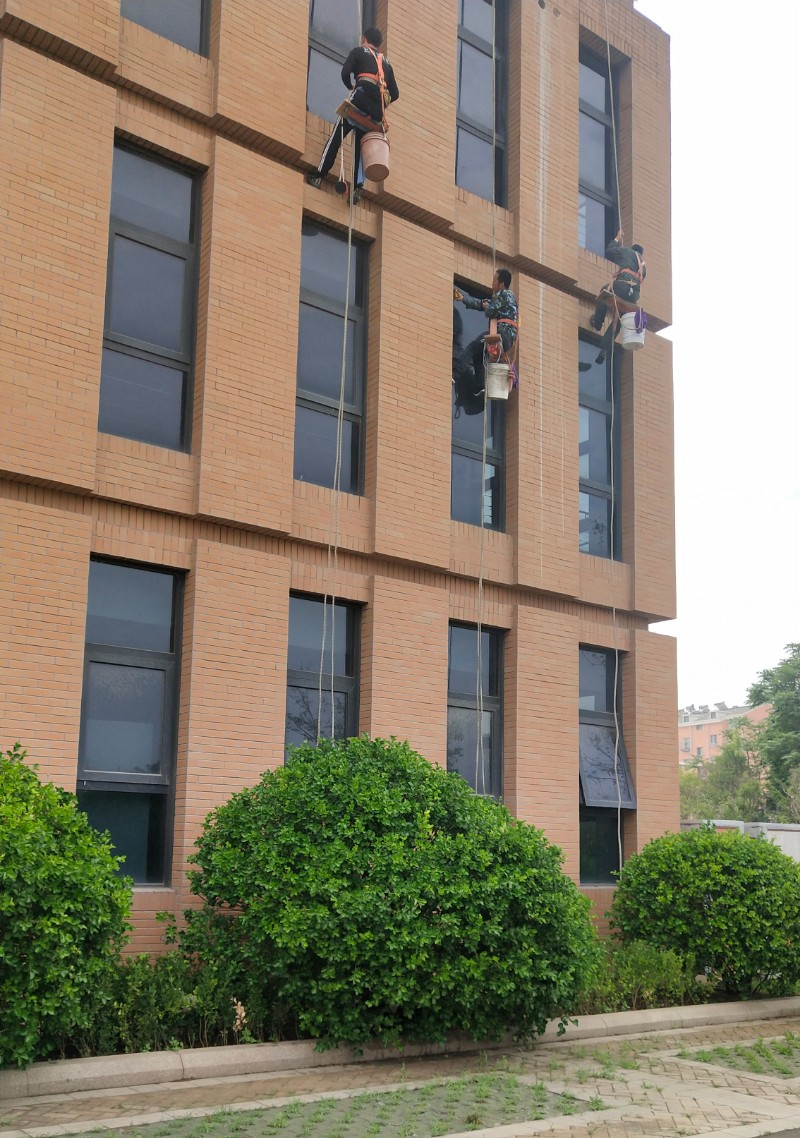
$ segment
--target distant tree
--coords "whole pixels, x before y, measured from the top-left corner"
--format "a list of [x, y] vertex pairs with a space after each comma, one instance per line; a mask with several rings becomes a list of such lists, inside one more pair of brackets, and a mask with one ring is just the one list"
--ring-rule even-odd
[[745, 718], [735, 719], [724, 735], [724, 742], [718, 755], [693, 771], [682, 772], [680, 778], [681, 816], [689, 821], [715, 818], [731, 818], [746, 821], [760, 821], [767, 817], [766, 791], [759, 745], [760, 729]]
[[748, 699], [752, 705], [771, 704], [771, 710], [761, 725], [758, 734], [758, 748], [768, 772], [768, 804], [770, 812], [778, 821], [800, 822], [800, 783], [797, 773], [800, 769], [800, 643], [791, 643], [786, 646], [787, 657], [775, 667], [761, 672], [758, 680], [749, 688]]

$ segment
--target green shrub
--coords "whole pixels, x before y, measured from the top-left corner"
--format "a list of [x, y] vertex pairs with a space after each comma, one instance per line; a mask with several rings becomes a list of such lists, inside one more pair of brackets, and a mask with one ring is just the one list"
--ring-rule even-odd
[[697, 980], [693, 955], [685, 956], [672, 949], [661, 949], [641, 941], [634, 941], [625, 945], [606, 940], [604, 944], [604, 957], [596, 973], [588, 977], [585, 992], [581, 1000], [579, 1009], [581, 1014], [612, 1012], [645, 1008], [678, 1006], [703, 1002], [709, 998], [708, 985]]
[[672, 948], [695, 957], [699, 969], [705, 971], [710, 983], [733, 995], [746, 998], [756, 994], [791, 994], [800, 976], [800, 866], [771, 843], [735, 832], [718, 834], [710, 826], [658, 838], [625, 862], [610, 912], [611, 924], [625, 944], [638, 939], [662, 949]]
[[463, 779], [427, 762], [404, 743], [363, 738], [296, 748], [283, 768], [265, 773], [257, 786], [243, 790], [208, 817], [193, 859], [191, 890], [205, 901], [202, 909], [187, 911], [183, 947], [206, 966], [224, 963], [231, 983], [263, 1009], [284, 1008], [296, 1014], [300, 1032], [321, 1038], [322, 1044], [443, 1040], [449, 1030], [460, 1029], [477, 1038], [492, 1037], [511, 1027], [523, 1038], [541, 1031], [555, 1009], [573, 1007], [581, 978], [597, 949], [588, 918], [588, 902], [561, 870], [561, 854], [535, 828], [515, 820], [502, 805], [474, 794]]
[[107, 990], [108, 976], [125, 938], [131, 899], [130, 881], [116, 874], [120, 859], [112, 855], [108, 837], [93, 830], [71, 794], [39, 781], [36, 771], [24, 763], [25, 753], [18, 744], [0, 757], [0, 1009], [0, 1066], [26, 1063], [51, 1054], [64, 1033], [88, 1025], [97, 992]]

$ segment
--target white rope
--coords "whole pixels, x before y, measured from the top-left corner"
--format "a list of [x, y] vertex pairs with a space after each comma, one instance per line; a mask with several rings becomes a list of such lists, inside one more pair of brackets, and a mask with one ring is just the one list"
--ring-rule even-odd
[[[613, 695], [614, 731], [614, 775], [617, 798], [617, 841], [619, 869], [623, 868], [622, 796], [620, 776], [620, 741], [621, 735], [618, 704], [619, 674], [619, 655], [617, 617], [617, 570], [615, 554], [616, 534], [615, 438], [616, 416], [615, 383], [615, 347], [616, 333], [611, 338], [609, 358], [611, 395], [610, 451], [610, 484], [611, 488], [610, 531], [609, 535], [611, 559], [612, 589], [612, 623], [614, 638], [614, 672]], [[612, 137], [618, 222], [618, 232], [622, 233], [622, 224], [614, 88], [611, 62], [608, 0], [604, 0], [606, 35], [607, 65], [611, 111]], [[610, 314], [612, 327], [616, 327], [618, 314], [616, 302]]]
[[[353, 146], [352, 173], [350, 184], [347, 247], [347, 261], [339, 399], [337, 414], [336, 450], [327, 552], [325, 587], [323, 598], [323, 623], [321, 643], [318, 688], [317, 743], [321, 739], [322, 706], [322, 688], [324, 665], [324, 656], [327, 626], [328, 599], [330, 596], [331, 616], [330, 679], [331, 709], [330, 738], [335, 738], [335, 688], [334, 684], [335, 634], [335, 612], [340, 524], [341, 471], [345, 387], [346, 381], [350, 291], [352, 268], [352, 238], [354, 213], [353, 190], [355, 178], [355, 146]], [[342, 173], [344, 168], [342, 156]]]

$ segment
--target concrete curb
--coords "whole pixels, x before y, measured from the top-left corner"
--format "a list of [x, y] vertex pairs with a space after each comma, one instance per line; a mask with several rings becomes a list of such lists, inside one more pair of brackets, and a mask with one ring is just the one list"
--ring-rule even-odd
[[[26, 1069], [0, 1071], [0, 1101], [75, 1092], [301, 1070], [391, 1059], [469, 1052], [513, 1046], [511, 1035], [495, 1043], [481, 1043], [464, 1036], [454, 1036], [445, 1044], [411, 1044], [399, 1051], [373, 1045], [356, 1054], [347, 1046], [318, 1053], [312, 1040], [130, 1054], [37, 1063]], [[559, 1036], [557, 1021], [551, 1021], [538, 1041], [550, 1043], [664, 1031], [800, 1016], [800, 996], [780, 999], [700, 1005], [585, 1016]]]

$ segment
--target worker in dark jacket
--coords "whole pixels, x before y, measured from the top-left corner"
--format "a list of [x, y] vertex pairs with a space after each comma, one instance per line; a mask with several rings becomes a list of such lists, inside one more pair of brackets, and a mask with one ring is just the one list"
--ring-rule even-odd
[[[497, 320], [497, 331], [501, 338], [503, 351], [510, 356], [517, 338], [518, 324], [518, 307], [516, 297], [510, 289], [511, 273], [507, 268], [499, 268], [494, 275], [492, 283], [492, 298], [481, 298], [465, 297], [458, 289], [454, 289], [454, 300], [463, 302], [467, 309], [483, 310], [489, 320]], [[484, 344], [482, 335], [468, 345], [466, 351], [471, 353], [474, 361], [482, 367]]]
[[[345, 60], [341, 73], [343, 83], [352, 93], [349, 100], [357, 109], [374, 121], [378, 130], [383, 121], [385, 108], [390, 103], [399, 100], [399, 92], [391, 63], [379, 52], [382, 42], [382, 33], [375, 26], [364, 29], [360, 45], [352, 49]], [[360, 146], [365, 130], [340, 117], [336, 122], [325, 146], [317, 170], [307, 176], [308, 183], [318, 188], [333, 165], [344, 137], [355, 130], [354, 178], [353, 201], [359, 201], [363, 185], [363, 174], [360, 168]]]
[[603, 289], [599, 297], [595, 311], [589, 323], [597, 332], [601, 331], [607, 315], [611, 315], [611, 319], [601, 342], [601, 350], [596, 359], [596, 363], [602, 363], [619, 330], [620, 326], [613, 303], [608, 303], [612, 293], [628, 306], [635, 307], [639, 301], [641, 284], [646, 276], [646, 266], [643, 258], [644, 250], [641, 245], [624, 246], [622, 242], [624, 235], [621, 229], [605, 251], [606, 258], [620, 267], [612, 282]]

